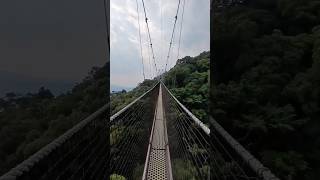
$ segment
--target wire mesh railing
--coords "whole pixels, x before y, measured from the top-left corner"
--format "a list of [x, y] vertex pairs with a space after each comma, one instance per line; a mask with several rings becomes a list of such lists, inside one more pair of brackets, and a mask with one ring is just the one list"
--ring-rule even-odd
[[174, 96], [163, 84], [163, 95], [168, 131], [168, 139], [170, 151], [173, 179], [182, 180], [192, 179], [199, 180], [220, 179], [225, 180], [254, 179], [274, 180], [279, 179], [271, 173], [269, 169], [265, 167], [247, 151], [235, 140], [215, 121], [210, 118], [213, 123], [211, 130], [196, 117], [182, 104]]
[[159, 87], [159, 82], [155, 86], [118, 112], [110, 118], [110, 171], [111, 177], [116, 177], [128, 179], [141, 179], [143, 174], [144, 164], [147, 153], [148, 145], [148, 141], [152, 126], [152, 121], [157, 100], [158, 91]]
[[168, 140], [170, 149], [170, 154], [172, 171], [173, 179], [178, 180], [185, 180], [189, 179], [206, 180], [210, 178], [210, 145], [209, 136], [210, 130], [204, 125], [174, 97], [170, 91], [162, 83], [163, 87], [163, 97], [166, 121], [167, 121]]
[[[279, 180], [269, 169], [265, 167], [225, 130], [210, 116], [210, 121], [212, 132], [210, 135], [211, 137], [212, 154], [211, 159], [213, 159], [211, 162], [212, 172], [215, 176], [219, 176], [220, 173], [220, 179], [244, 179], [275, 180]], [[216, 162], [222, 162], [225, 172], [216, 171], [218, 165]], [[218, 177], [214, 179], [219, 179]]]
[[12, 169], [7, 173], [0, 177], [1, 180], [19, 180], [62, 179], [103, 179], [108, 172], [107, 169], [109, 164], [108, 161], [108, 127], [106, 119], [109, 115], [109, 104], [107, 104], [98, 110], [72, 128], [55, 140], [41, 149], [26, 160]]

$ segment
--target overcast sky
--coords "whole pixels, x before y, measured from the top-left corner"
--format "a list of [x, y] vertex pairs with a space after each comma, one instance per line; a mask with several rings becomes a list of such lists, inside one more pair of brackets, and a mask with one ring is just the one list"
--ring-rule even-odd
[[103, 4], [103, 0], [95, 0], [91, 1], [87, 0], [0, 0], [0, 97], [6, 92], [10, 91], [21, 92], [37, 90], [41, 86], [45, 86], [55, 91], [70, 89], [75, 82], [80, 82], [86, 75], [92, 66], [101, 66], [106, 62], [105, 53], [105, 21]]
[[[111, 85], [115, 85], [127, 87], [133, 87], [143, 80], [141, 58], [140, 54], [138, 17], [137, 10], [136, 0], [110, 0], [110, 13], [111, 53], [110, 57], [111, 63], [110, 73], [111, 77]], [[210, 49], [210, 33], [209, 0], [186, 0], [183, 24], [179, 58], [186, 56], [195, 56]], [[151, 37], [155, 54], [156, 63], [159, 69], [164, 69], [169, 46], [170, 39], [174, 22], [174, 18], [177, 8], [178, 0], [144, 0], [146, 8]], [[146, 78], [153, 77], [155, 72], [153, 67], [149, 62], [148, 52], [149, 48], [148, 38], [142, 5], [142, 1], [138, 0], [138, 4], [143, 47], [144, 66]], [[180, 28], [183, 0], [181, 0], [181, 4], [178, 17], [177, 26], [175, 33], [175, 37], [168, 65], [169, 69], [174, 66], [177, 59], [178, 40]], [[152, 57], [149, 61], [153, 62]]]

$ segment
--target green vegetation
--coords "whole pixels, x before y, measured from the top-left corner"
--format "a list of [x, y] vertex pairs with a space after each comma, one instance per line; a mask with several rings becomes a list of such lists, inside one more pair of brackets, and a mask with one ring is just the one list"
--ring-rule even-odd
[[[204, 123], [209, 123], [207, 118], [209, 107], [208, 109], [209, 89], [209, 79], [210, 56], [210, 52], [202, 52], [201, 54], [195, 57], [190, 57], [188, 56], [178, 60], [175, 66], [166, 73], [164, 75], [164, 82], [177, 99], [184, 105], [196, 116]], [[173, 161], [172, 168], [174, 179], [197, 179], [197, 171], [192, 162], [186, 159], [179, 159], [173, 156]], [[208, 153], [205, 149], [201, 149], [197, 144], [193, 144], [188, 150], [194, 157], [201, 156]], [[200, 169], [202, 175], [207, 174], [209, 169], [207, 165], [202, 166]], [[173, 140], [175, 139], [171, 139], [171, 144], [179, 144]], [[172, 118], [177, 118], [178, 114], [172, 113], [174, 114]]]
[[[151, 109], [152, 105], [148, 97], [136, 102], [135, 107], [139, 106], [142, 107], [151, 107], [148, 109], [144, 109], [142, 114], [138, 116], [130, 116], [131, 119], [126, 119], [131, 121], [129, 126], [127, 121], [111, 124], [110, 131], [110, 142], [111, 148], [110, 161], [111, 167], [125, 159], [126, 166], [121, 168], [125, 168], [128, 170], [127, 174], [118, 174], [124, 176], [129, 175], [125, 178], [141, 179], [143, 174], [145, 157], [145, 145], [149, 138], [150, 133], [147, 127], [151, 127], [152, 118], [154, 110]], [[115, 114], [127, 105], [146, 92], [156, 85], [157, 81], [155, 80], [149, 80], [147, 79], [132, 90], [128, 92], [124, 90], [110, 95], [111, 103], [111, 114]], [[125, 145], [118, 145], [129, 140], [127, 139], [131, 139], [128, 147]], [[117, 169], [118, 171], [123, 172], [122, 169]]]
[[[166, 85], [179, 101], [183, 104], [190, 110], [200, 119], [206, 122], [206, 118], [208, 111], [209, 87], [209, 83], [208, 76], [209, 78], [210, 58], [210, 52], [202, 52], [199, 56], [193, 57], [187, 56], [183, 58], [178, 60], [175, 66], [162, 76], [165, 78], [163, 80]], [[157, 81], [156, 78], [152, 80], [147, 79], [132, 90], [128, 92], [124, 90], [115, 94], [111, 94], [111, 114], [114, 114], [120, 110], [128, 104], [154, 86]]]
[[212, 52], [214, 52], [213, 71], [211, 82], [211, 115], [241, 143], [282, 179], [304, 179], [311, 180], [320, 178], [320, 123], [319, 119], [320, 111], [320, 12], [320, 0], [256, 0], [249, 1], [225, 8], [215, 6], [215, 14], [213, 18], [213, 39]]
[[166, 73], [164, 75], [164, 82], [177, 99], [183, 104], [196, 116], [205, 123], [207, 123], [208, 106], [209, 92], [209, 82], [210, 56], [210, 52], [202, 52], [199, 56], [193, 57], [188, 56], [178, 60], [175, 66]]
[[112, 94], [111, 93], [110, 100], [111, 104], [110, 111], [112, 116], [114, 114], [123, 108], [137, 98], [147, 91], [155, 85], [157, 81], [155, 80], [151, 80], [147, 79], [141, 83], [135, 88], [132, 90], [128, 92], [127, 92], [124, 90], [120, 92]]
[[120, 175], [115, 174], [111, 174], [113, 175], [110, 175], [110, 180], [126, 180], [126, 178]]
[[33, 94], [29, 93], [27, 95], [19, 96], [14, 93], [8, 93], [5, 98], [0, 99], [0, 158], [0, 174], [4, 173], [22, 161], [59, 136], [92, 113], [105, 104], [108, 97], [107, 90], [109, 86], [108, 78], [106, 74], [106, 66], [99, 68], [93, 68], [85, 79], [74, 87], [71, 92], [54, 97], [49, 89], [40, 88], [38, 93]]
[[175, 159], [173, 161], [172, 168], [174, 169], [172, 169], [174, 177], [173, 178], [178, 180], [182, 180], [186, 179], [191, 180], [196, 180], [196, 176], [195, 178], [197, 172], [196, 169], [189, 160]]
[[144, 164], [137, 164], [135, 169], [134, 170], [132, 177], [132, 179], [137, 180], [141, 180], [143, 175], [144, 168]]

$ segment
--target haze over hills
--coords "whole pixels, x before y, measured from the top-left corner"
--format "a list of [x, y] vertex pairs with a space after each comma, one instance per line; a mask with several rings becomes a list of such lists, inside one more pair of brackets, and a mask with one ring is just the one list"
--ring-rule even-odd
[[28, 77], [19, 74], [2, 71], [0, 71], [0, 82], [5, 82], [5, 84], [0, 87], [0, 97], [4, 97], [6, 93], [13, 92], [19, 94], [24, 94], [37, 92], [41, 86], [48, 88], [55, 96], [56, 96], [66, 92], [71, 89], [76, 83], [75, 81], [67, 80], [53, 80]]
[[110, 85], [110, 92], [116, 92], [124, 90], [123, 89], [127, 91], [129, 91], [133, 89], [133, 87], [128, 87], [119, 85], [111, 84]]
[[0, 146], [0, 171], [0, 175], [4, 173], [37, 151], [42, 147], [58, 137], [69, 129], [104, 105], [108, 100], [106, 91], [109, 87], [108, 78], [105, 70], [107, 65], [99, 68], [94, 67], [80, 83], [76, 83], [73, 87], [68, 89], [68, 93], [53, 97], [50, 89], [37, 87], [37, 90], [33, 91], [29, 94], [20, 96], [11, 95], [4, 99], [0, 98]]

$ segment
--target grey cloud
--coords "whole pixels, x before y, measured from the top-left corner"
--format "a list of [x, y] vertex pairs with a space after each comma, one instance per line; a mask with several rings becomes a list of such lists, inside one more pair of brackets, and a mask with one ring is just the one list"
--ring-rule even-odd
[[[132, 35], [138, 37], [137, 20], [136, 21], [137, 15], [134, 14], [136, 6], [135, 1], [125, 0], [111, 0], [111, 4], [118, 9], [111, 10], [111, 31], [114, 32], [110, 39], [117, 39], [117, 41], [113, 47], [111, 45], [111, 76], [112, 74], [111, 83], [121, 85], [128, 82], [122, 82], [121, 78], [117, 78], [117, 76], [123, 73], [127, 73], [129, 77], [140, 77], [138, 78], [132, 78], [131, 85], [136, 84], [143, 79], [141, 79], [141, 71], [140, 56], [137, 42], [134, 43], [129, 41], [127, 37]], [[210, 39], [209, 8], [209, 0], [186, 0], [185, 14], [182, 35], [180, 57], [187, 56], [185, 55], [194, 56], [206, 50], [209, 50]], [[168, 49], [175, 14], [178, 1], [166, 0], [160, 1], [146, 1], [146, 8], [150, 25], [152, 39], [156, 58], [159, 69], [163, 69], [165, 64], [165, 59]], [[145, 29], [144, 16], [141, 3], [139, 1], [140, 15], [140, 19], [144, 49], [145, 68], [150, 69], [147, 54], [147, 34]], [[170, 64], [171, 67], [176, 63], [178, 35], [180, 24], [179, 18], [176, 30], [174, 44], [171, 55]], [[160, 3], [163, 3], [163, 30], [162, 28], [163, 37], [161, 37], [160, 32], [161, 23], [160, 22]], [[126, 72], [121, 68], [121, 64], [132, 66], [131, 72]], [[125, 26], [124, 31], [119, 31], [119, 26]], [[122, 48], [124, 47], [131, 47], [130, 49]], [[133, 67], [132, 63], [137, 63]], [[120, 12], [119, 8], [123, 10]], [[181, 7], [180, 12], [183, 11]], [[125, 44], [132, 44], [129, 46]]]

